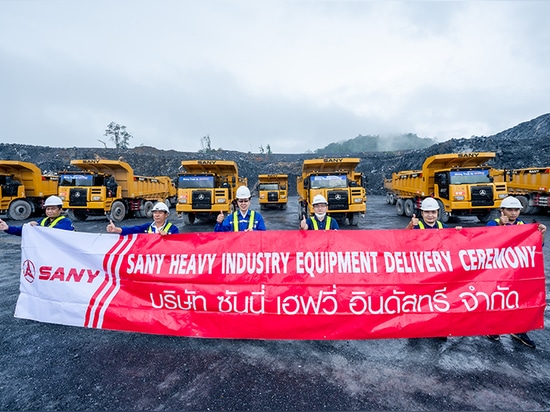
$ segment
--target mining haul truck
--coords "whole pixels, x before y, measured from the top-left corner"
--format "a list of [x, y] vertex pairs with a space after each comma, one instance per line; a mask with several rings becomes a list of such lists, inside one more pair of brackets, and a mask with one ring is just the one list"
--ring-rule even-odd
[[105, 215], [110, 219], [116, 222], [120, 222], [129, 215], [136, 217], [151, 217], [154, 204], [159, 201], [165, 202], [169, 207], [174, 200], [177, 190], [168, 176], [147, 177], [135, 175], [133, 169], [128, 163], [118, 160], [92, 159], [90, 160], [72, 160], [70, 164], [82, 170], [78, 171], [67, 171], [59, 172], [59, 180], [58, 195], [63, 201], [63, 207], [68, 210], [71, 217], [77, 220], [85, 220], [89, 216]]
[[498, 215], [498, 209], [503, 198], [507, 197], [507, 186], [505, 182], [495, 182], [493, 176], [495, 169], [486, 163], [495, 157], [495, 153], [489, 152], [477, 152], [475, 153], [440, 154], [429, 157], [425, 160], [421, 170], [400, 171], [392, 174], [392, 180], [385, 179], [384, 184], [387, 191], [386, 200], [388, 204], [395, 204], [398, 215], [404, 215], [409, 217], [413, 215], [420, 216], [420, 204], [425, 197], [434, 197], [440, 206], [439, 213], [439, 220], [447, 223], [452, 216], [476, 216], [482, 222], [486, 222]]
[[257, 184], [258, 199], [260, 207], [263, 210], [269, 207], [275, 207], [284, 210], [287, 208], [288, 196], [288, 174], [260, 174], [258, 177], [258, 186]]
[[28, 218], [33, 214], [42, 214], [42, 206], [44, 201], [48, 196], [57, 194], [58, 181], [58, 177], [54, 175], [43, 175], [40, 169], [34, 164], [22, 161], [4, 160], [0, 160], [0, 214], [7, 214], [9, 219], [18, 220], [24, 220]]
[[550, 205], [550, 167], [531, 167], [527, 168], [504, 170], [500, 170], [494, 174], [495, 181], [506, 182], [508, 189], [508, 194], [515, 196], [521, 203], [523, 207], [521, 214], [535, 214], [548, 209]]
[[328, 214], [340, 221], [348, 220], [349, 225], [356, 226], [360, 216], [364, 216], [366, 212], [366, 180], [364, 175], [356, 171], [360, 158], [322, 158], [320, 159], [307, 159], [303, 161], [301, 176], [297, 176], [297, 189], [299, 197], [299, 219], [313, 213], [312, 201], [315, 195], [321, 194], [328, 200]]
[[205, 219], [214, 220], [220, 212], [229, 213], [235, 209], [236, 190], [240, 186], [247, 186], [247, 178], [239, 177], [237, 164], [233, 161], [213, 160], [190, 160], [180, 162], [185, 172], [178, 174], [176, 211], [181, 214], [186, 225], [192, 225], [196, 219]]

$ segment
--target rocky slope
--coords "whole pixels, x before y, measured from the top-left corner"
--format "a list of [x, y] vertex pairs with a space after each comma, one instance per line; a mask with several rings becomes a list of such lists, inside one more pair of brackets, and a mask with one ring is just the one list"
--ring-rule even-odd
[[[250, 188], [257, 182], [257, 175], [263, 173], [288, 173], [290, 183], [290, 194], [296, 194], [295, 179], [301, 172], [301, 164], [304, 159], [320, 157], [314, 154], [259, 154], [228, 151], [213, 151], [209, 153], [166, 151], [144, 146], [126, 149], [84, 148], [71, 147], [65, 148], [11, 144], [0, 144], [0, 159], [9, 160], [20, 160], [34, 163], [41, 168], [44, 173], [55, 173], [62, 170], [70, 170], [70, 159], [92, 159], [98, 157], [109, 159], [122, 158], [132, 166], [137, 174], [148, 176], [165, 175], [176, 178], [182, 160], [203, 159], [234, 160], [238, 163], [240, 175], [248, 178]], [[496, 157], [491, 165], [502, 168], [535, 167], [550, 167], [550, 114], [546, 114], [492, 136], [454, 139], [422, 149], [396, 152], [374, 152], [348, 153], [346, 157], [358, 157], [362, 159], [358, 169], [368, 177], [368, 194], [383, 194], [383, 179], [400, 170], [411, 170], [420, 169], [425, 158], [434, 154], [483, 151], [496, 152]]]

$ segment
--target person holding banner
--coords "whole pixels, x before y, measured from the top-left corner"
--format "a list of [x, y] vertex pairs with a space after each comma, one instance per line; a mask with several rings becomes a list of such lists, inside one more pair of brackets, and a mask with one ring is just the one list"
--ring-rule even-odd
[[405, 228], [409, 230], [414, 229], [441, 229], [449, 227], [441, 221], [437, 220], [438, 214], [440, 207], [437, 201], [433, 197], [428, 197], [423, 200], [421, 204], [421, 219], [418, 219], [414, 213], [410, 222]]
[[111, 219], [110, 222], [106, 229], [109, 233], [117, 233], [123, 236], [128, 234], [151, 233], [159, 234], [163, 236], [169, 234], [176, 234], [180, 232], [177, 226], [167, 221], [169, 214], [169, 209], [164, 202], [157, 202], [152, 209], [153, 218], [153, 222], [135, 226], [117, 227]]
[[[75, 229], [71, 220], [61, 214], [63, 201], [58, 196], [50, 196], [45, 201], [44, 205], [46, 217], [40, 219], [36, 221], [29, 222], [28, 225], [35, 226], [37, 225], [45, 227], [74, 231]], [[0, 229], [9, 234], [21, 236], [22, 232], [22, 226], [10, 226], [0, 218]]]
[[339, 226], [336, 220], [327, 215], [328, 203], [326, 199], [323, 195], [318, 194], [314, 196], [313, 200], [312, 205], [314, 209], [314, 215], [306, 219], [305, 214], [300, 223], [300, 230], [338, 230]]
[[[437, 220], [438, 214], [440, 207], [437, 201], [433, 197], [428, 197], [423, 200], [421, 204], [421, 219], [418, 219], [413, 213], [411, 220], [407, 226], [406, 229], [410, 230], [415, 229], [439, 229], [448, 228], [448, 226], [441, 221]], [[438, 340], [445, 341], [447, 340], [447, 337], [441, 337], [433, 338]]]
[[223, 211], [218, 215], [214, 231], [218, 232], [259, 231], [265, 231], [266, 227], [263, 218], [260, 213], [249, 210], [251, 195], [250, 190], [245, 186], [240, 186], [237, 190], [236, 195], [238, 210], [237, 210], [225, 217]]
[[[515, 197], [509, 196], [502, 200], [500, 210], [502, 215], [498, 218], [487, 222], [487, 226], [508, 226], [526, 224], [523, 220], [519, 219], [520, 212], [523, 207], [520, 201]], [[526, 332], [520, 333], [512, 333], [511, 336], [523, 344], [531, 348], [535, 349], [537, 344], [528, 336]], [[538, 224], [538, 229], [542, 235], [542, 243], [544, 246], [544, 239], [546, 230], [546, 226], [542, 224]], [[490, 339], [496, 341], [500, 341], [500, 335], [486, 335]]]

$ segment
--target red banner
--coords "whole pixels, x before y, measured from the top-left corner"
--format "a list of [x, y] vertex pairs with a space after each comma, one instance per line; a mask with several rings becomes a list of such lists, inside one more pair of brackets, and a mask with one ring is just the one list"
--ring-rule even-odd
[[[23, 238], [41, 235], [35, 242], [44, 245], [43, 235], [49, 239], [50, 247], [59, 250], [42, 252], [29, 241], [23, 243], [24, 261], [29, 261], [40, 275], [30, 283], [28, 265], [22, 274], [22, 292], [15, 316], [51, 322], [109, 329], [172, 335], [224, 338], [277, 339], [359, 339], [501, 334], [544, 328], [545, 282], [541, 237], [534, 224], [511, 227], [469, 228], [458, 230], [287, 231], [223, 233], [195, 233], [163, 236], [146, 234], [126, 236], [85, 234], [51, 230], [26, 230]], [[92, 262], [78, 263], [80, 254], [91, 259], [85, 245], [98, 245], [98, 240], [90, 237], [101, 236], [103, 242], [111, 242], [103, 253], [101, 267], [94, 268]], [[46, 308], [35, 307], [65, 293], [69, 302], [53, 302]], [[62, 262], [51, 263], [52, 256], [71, 256], [70, 268]], [[66, 250], [72, 245], [81, 245], [79, 250]]]

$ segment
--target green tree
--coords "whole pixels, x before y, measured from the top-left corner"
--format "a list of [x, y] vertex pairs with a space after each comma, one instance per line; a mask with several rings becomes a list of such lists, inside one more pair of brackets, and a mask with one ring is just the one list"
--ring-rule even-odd
[[133, 137], [131, 134], [126, 131], [126, 126], [118, 124], [112, 121], [106, 128], [104, 136], [107, 136], [115, 145], [116, 149], [127, 149], [129, 145], [129, 139]]

